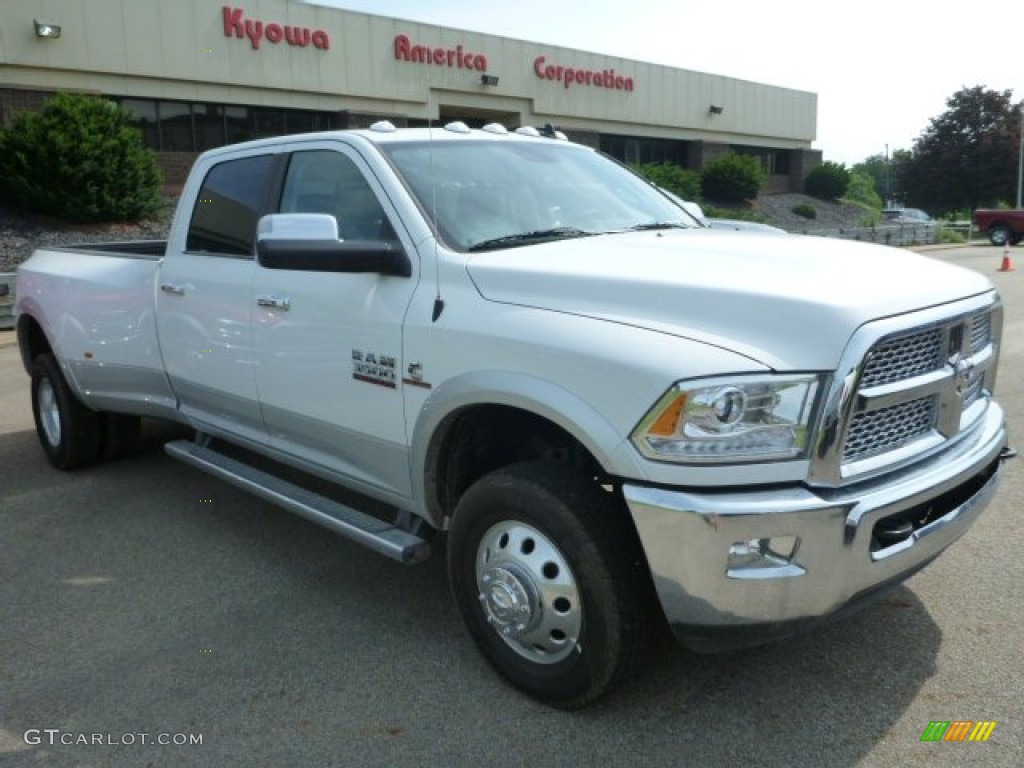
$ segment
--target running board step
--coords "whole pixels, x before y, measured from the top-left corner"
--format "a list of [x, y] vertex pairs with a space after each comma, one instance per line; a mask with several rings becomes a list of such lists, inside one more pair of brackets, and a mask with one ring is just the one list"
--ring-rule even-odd
[[168, 455], [198, 469], [224, 480], [237, 487], [363, 545], [378, 553], [406, 564], [414, 564], [429, 558], [430, 546], [426, 540], [382, 520], [296, 485], [250, 465], [188, 440], [178, 440], [165, 444], [165, 450]]

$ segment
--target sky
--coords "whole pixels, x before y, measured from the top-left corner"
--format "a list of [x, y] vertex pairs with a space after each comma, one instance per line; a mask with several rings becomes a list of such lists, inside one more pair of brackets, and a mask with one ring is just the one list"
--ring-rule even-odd
[[[981, 6], [940, 4], [911, 0], [862, 0], [850, 3], [832, 3], [827, 0], [617, 0], [592, 0], [572, 3], [535, 0], [496, 2], [457, 0], [305, 0], [317, 4], [593, 52], [816, 93], [818, 98], [817, 138], [812, 147], [822, 150], [824, 160], [853, 165], [870, 156], [912, 148], [915, 139], [928, 127], [930, 120], [946, 111], [948, 98], [964, 87], [982, 86], [995, 91], [1011, 90], [1014, 103], [1024, 100], [1024, 0], [985, 0]], [[1005, 42], [996, 38], [1003, 30]]]

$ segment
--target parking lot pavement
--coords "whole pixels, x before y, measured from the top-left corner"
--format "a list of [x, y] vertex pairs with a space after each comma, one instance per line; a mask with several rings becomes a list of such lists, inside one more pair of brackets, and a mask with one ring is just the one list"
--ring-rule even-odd
[[[159, 446], [172, 432], [148, 423], [143, 451], [118, 462], [64, 475], [49, 468], [35, 440], [25, 376], [14, 348], [0, 349], [0, 764], [7, 766], [434, 766], [680, 766], [791, 766], [1024, 765], [1024, 558], [1019, 557], [1024, 478], [1019, 460], [1007, 466], [1001, 492], [973, 529], [945, 555], [882, 602], [848, 620], [770, 646], [706, 658], [670, 648], [652, 655], [639, 676], [616, 693], [583, 712], [563, 713], [538, 705], [500, 683], [472, 647], [448, 593], [442, 557], [406, 569], [164, 457]], [[1001, 273], [994, 248], [944, 250], [938, 257], [986, 273], [1005, 296], [1006, 320], [999, 392], [1016, 435], [1024, 431], [1024, 271]], [[922, 743], [922, 732], [935, 720], [996, 721], [987, 743]]]

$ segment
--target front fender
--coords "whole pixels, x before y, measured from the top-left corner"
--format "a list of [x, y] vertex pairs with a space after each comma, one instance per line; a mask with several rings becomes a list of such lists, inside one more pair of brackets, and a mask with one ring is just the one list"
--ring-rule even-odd
[[434, 389], [422, 407], [412, 433], [411, 448], [412, 488], [416, 504], [438, 527], [441, 523], [429, 509], [426, 490], [427, 464], [431, 445], [442, 423], [454, 413], [464, 408], [482, 405], [497, 405], [517, 408], [539, 416], [558, 426], [579, 441], [609, 474], [632, 477], [645, 477], [640, 457], [628, 444], [627, 435], [622, 434], [596, 409], [574, 393], [550, 381], [524, 373], [500, 370], [478, 370], [455, 376]]

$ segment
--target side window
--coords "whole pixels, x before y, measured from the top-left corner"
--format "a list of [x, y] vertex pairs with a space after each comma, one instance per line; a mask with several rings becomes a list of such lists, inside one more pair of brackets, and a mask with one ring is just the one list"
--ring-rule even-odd
[[253, 254], [258, 220], [263, 211], [264, 200], [271, 182], [275, 155], [259, 155], [220, 163], [211, 169], [204, 180], [192, 215], [186, 242], [186, 251], [250, 256]]
[[361, 172], [351, 159], [339, 152], [327, 150], [295, 152], [291, 158], [282, 193], [280, 213], [325, 213], [333, 215], [338, 223], [339, 234], [342, 240], [391, 240], [394, 235], [381, 204]]

